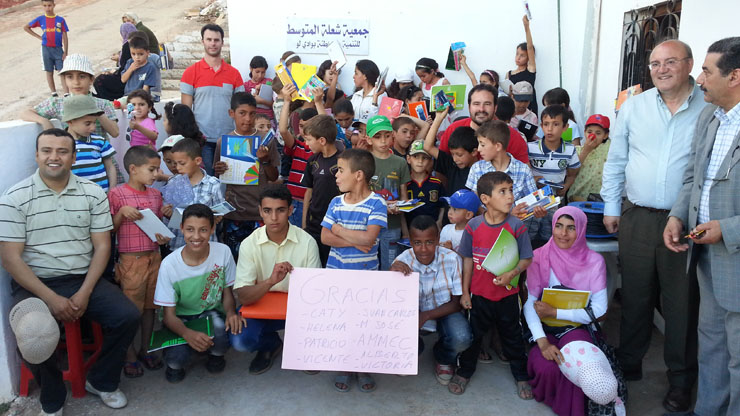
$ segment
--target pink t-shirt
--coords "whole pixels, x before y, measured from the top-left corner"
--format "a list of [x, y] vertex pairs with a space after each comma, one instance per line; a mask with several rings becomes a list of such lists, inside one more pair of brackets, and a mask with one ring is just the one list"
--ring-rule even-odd
[[[153, 142], [142, 133], [138, 130], [131, 130], [130, 136], [131, 138], [130, 142], [130, 146], [136, 146], [143, 145], [155, 148], [156, 138]], [[143, 127], [155, 132], [158, 133], [155, 123], [154, 119], [148, 118], [138, 123]]]
[[[263, 85], [259, 88], [271, 88], [272, 82], [272, 78], [263, 78], [261, 82], [258, 84], [249, 79], [244, 84], [245, 91], [248, 92], [254, 96], [258, 96], [256, 89], [257, 85]], [[261, 105], [257, 105], [257, 113], [266, 115], [272, 120], [274, 119], [274, 115], [273, 111], [271, 107], [267, 108]]]

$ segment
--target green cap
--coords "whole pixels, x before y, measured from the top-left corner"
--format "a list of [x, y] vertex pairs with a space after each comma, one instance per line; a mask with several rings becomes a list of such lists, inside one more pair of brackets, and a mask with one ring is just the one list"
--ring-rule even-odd
[[366, 133], [368, 137], [372, 138], [376, 133], [383, 131], [393, 131], [392, 125], [389, 119], [385, 116], [380, 115], [376, 115], [369, 118], [367, 122], [366, 129]]
[[71, 95], [63, 99], [63, 116], [62, 121], [67, 122], [88, 115], [93, 115], [98, 116], [104, 113], [104, 111], [99, 109], [96, 105], [95, 99], [89, 95]]

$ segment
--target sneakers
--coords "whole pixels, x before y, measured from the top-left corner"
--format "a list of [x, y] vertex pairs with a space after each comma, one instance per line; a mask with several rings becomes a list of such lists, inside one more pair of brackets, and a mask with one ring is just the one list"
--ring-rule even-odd
[[57, 92], [52, 92], [51, 95], [51, 97], [56, 98], [60, 97], [59, 96]]
[[62, 408], [57, 411], [52, 413], [47, 413], [42, 410], [39, 414], [41, 416], [63, 416], [63, 408]]
[[454, 369], [452, 365], [443, 365], [435, 362], [435, 376], [437, 380], [440, 384], [445, 386], [449, 385], [450, 381], [454, 374]]
[[269, 370], [273, 364], [275, 359], [279, 353], [284, 343], [280, 342], [276, 349], [272, 351], [258, 351], [255, 357], [250, 364], [249, 369], [249, 373], [254, 375], [258, 375], [263, 373]]
[[89, 392], [100, 397], [104, 404], [109, 407], [115, 409], [124, 408], [127, 404], [127, 399], [123, 392], [119, 388], [112, 392], [102, 392], [94, 388], [89, 381], [86, 380], [85, 389]]
[[206, 369], [210, 374], [220, 373], [224, 371], [225, 365], [225, 360], [223, 356], [215, 356], [209, 354], [208, 359], [206, 365]]
[[166, 380], [171, 383], [179, 383], [184, 379], [186, 374], [184, 369], [173, 369], [168, 366], [167, 365], [165, 373]]

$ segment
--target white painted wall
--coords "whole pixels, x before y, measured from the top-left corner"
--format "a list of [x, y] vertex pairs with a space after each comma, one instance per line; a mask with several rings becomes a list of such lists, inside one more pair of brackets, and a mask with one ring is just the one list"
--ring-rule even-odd
[[[11, 186], [30, 175], [36, 170], [35, 155], [35, 139], [41, 129], [38, 124], [19, 121], [0, 122], [0, 148], [4, 149], [0, 154], [0, 194], [4, 193]], [[2, 287], [0, 291], [0, 313], [2, 320], [0, 327], [0, 387], [0, 403], [12, 400], [16, 392], [19, 373], [19, 363], [16, 351], [15, 337], [9, 326], [8, 317], [8, 312], [11, 306], [10, 283], [11, 278], [5, 270], [0, 267], [0, 283]]]
[[[463, 40], [467, 45], [466, 53], [470, 67], [477, 75], [485, 69], [495, 69], [503, 78], [506, 71], [514, 68], [515, 45], [525, 41], [522, 19], [524, 12], [522, 1], [493, 2], [486, 0], [464, 0], [439, 6], [433, 2], [412, 0], [401, 3], [391, 0], [376, 0], [369, 8], [368, 3], [337, 0], [325, 0], [318, 9], [315, 4], [308, 2], [291, 2], [291, 7], [272, 9], [271, 19], [254, 19], [254, 8], [249, 1], [228, 1], [229, 31], [232, 63], [247, 80], [249, 70], [248, 65], [253, 55], [263, 55], [272, 68], [286, 49], [286, 20], [287, 16], [370, 19], [370, 56], [348, 56], [349, 62], [342, 71], [340, 82], [345, 93], [353, 91], [352, 74], [356, 60], [371, 59], [382, 69], [389, 65], [391, 73], [406, 68], [413, 69], [418, 58], [427, 57], [435, 59], [443, 69], [450, 43]], [[557, 60], [557, 2], [548, 0], [530, 0], [533, 19], [530, 25], [537, 54], [537, 75], [536, 88], [540, 97], [547, 89], [558, 86], [559, 80]], [[588, 0], [568, 0], [569, 7], [563, 34], [564, 56], [572, 61], [564, 63], [564, 84], [575, 87], [580, 70], [579, 62], [583, 43], [584, 6]], [[470, 83], [464, 71], [458, 72], [441, 69], [452, 84]], [[325, 55], [301, 54], [303, 63], [317, 66], [326, 59]], [[268, 76], [275, 76], [271, 67]]]
[[[599, 55], [596, 70], [596, 82], [593, 99], [594, 105], [592, 111], [614, 117], [613, 101], [619, 90], [619, 76], [622, 47], [622, 25], [624, 13], [637, 8], [641, 8], [658, 2], [650, 0], [603, 0], [601, 26], [598, 51]], [[740, 3], [736, 0], [717, 0], [710, 3], [697, 0], [683, 0], [682, 5], [679, 39], [689, 44], [694, 56], [694, 66], [691, 74], [695, 77], [701, 72], [701, 65], [706, 55], [706, 50], [711, 43], [724, 37], [737, 36], [737, 17], [740, 12]]]

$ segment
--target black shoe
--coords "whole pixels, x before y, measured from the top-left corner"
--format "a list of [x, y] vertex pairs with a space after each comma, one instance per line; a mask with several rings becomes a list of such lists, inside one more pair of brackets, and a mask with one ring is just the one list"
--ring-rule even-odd
[[223, 371], [225, 368], [225, 360], [223, 356], [215, 356], [209, 354], [206, 366], [207, 371], [212, 374], [224, 372]]
[[186, 374], [184, 369], [173, 369], [169, 367], [167, 367], [165, 372], [166, 380], [171, 383], [178, 383], [182, 381], [185, 377], [185, 373]]
[[250, 374], [257, 375], [261, 374], [269, 370], [271, 367], [282, 346], [282, 341], [275, 350], [271, 351], [258, 351], [257, 354], [250, 364], [249, 371]]
[[662, 404], [665, 409], [670, 412], [685, 412], [689, 410], [691, 403], [691, 390], [672, 386], [667, 393]]
[[637, 381], [641, 380], [643, 376], [642, 374], [642, 370], [640, 367], [632, 369], [622, 367], [623, 371], [624, 379], [627, 381]]

